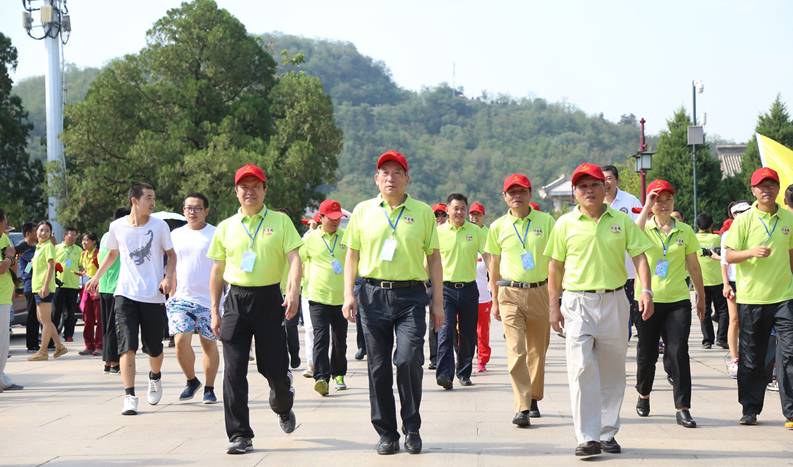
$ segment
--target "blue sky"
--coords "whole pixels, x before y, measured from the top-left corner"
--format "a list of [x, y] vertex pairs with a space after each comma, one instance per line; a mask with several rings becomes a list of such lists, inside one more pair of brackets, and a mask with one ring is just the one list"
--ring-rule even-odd
[[[793, 107], [793, 2], [781, 0], [736, 1], [582, 1], [430, 1], [290, 1], [218, 0], [218, 4], [239, 18], [252, 34], [277, 31], [309, 37], [353, 42], [361, 52], [385, 63], [399, 86], [415, 90], [452, 80], [470, 96], [478, 96], [483, 91], [567, 102], [590, 114], [602, 113], [614, 122], [624, 113], [647, 118], [649, 133], [657, 133], [680, 105], [691, 108], [691, 80], [702, 80], [706, 90], [696, 98], [699, 120], [707, 113], [707, 133], [740, 142], [750, 138], [759, 114], [766, 111], [777, 94]], [[68, 0], [74, 32], [65, 49], [66, 60], [81, 66], [99, 66], [123, 54], [136, 52], [145, 45], [145, 32], [154, 21], [181, 2], [169, 0], [140, 0], [132, 3], [113, 0]], [[20, 54], [15, 80], [43, 73], [46, 61], [44, 43], [28, 38], [21, 27], [21, 1], [3, 0], [0, 6], [0, 31], [11, 37]]]

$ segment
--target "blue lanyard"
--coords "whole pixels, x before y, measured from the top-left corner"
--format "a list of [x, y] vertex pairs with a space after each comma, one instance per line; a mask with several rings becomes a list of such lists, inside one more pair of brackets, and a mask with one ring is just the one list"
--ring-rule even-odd
[[662, 243], [663, 255], [665, 258], [667, 255], [668, 249], [671, 242], [672, 237], [673, 237], [675, 232], [672, 232], [667, 238], [667, 242], [664, 242], [663, 238], [662, 238], [658, 228], [657, 228], [653, 230], [661, 242]]
[[512, 224], [514, 230], [521, 244], [525, 251], [526, 245], [525, 245], [527, 238], [528, 232], [530, 228], [531, 222], [531, 220], [529, 220], [526, 226], [523, 237], [521, 237], [515, 225], [515, 223]]
[[767, 234], [769, 240], [770, 240], [777, 227], [779, 220], [778, 216], [777, 218], [776, 218], [772, 228], [771, 227], [770, 231], [767, 225], [759, 215], [758, 214], [758, 218], [763, 226]]
[[254, 233], [252, 235], [250, 232], [244, 222], [241, 219], [241, 223], [245, 231], [245, 232], [250, 239], [250, 245], [252, 246], [257, 235], [259, 231], [264, 219], [266, 216], [268, 212], [266, 209]]
[[334, 235], [333, 247], [331, 248], [326, 241], [323, 235], [322, 239], [331, 257], [334, 257], [334, 252], [337, 244], [338, 236], [335, 232]]
[[400, 211], [395, 222], [392, 223], [390, 218], [384, 206], [383, 209], [382, 207], [385, 216], [392, 230], [392, 234], [394, 234], [395, 236], [396, 229], [400, 220], [405, 209], [404, 205]]

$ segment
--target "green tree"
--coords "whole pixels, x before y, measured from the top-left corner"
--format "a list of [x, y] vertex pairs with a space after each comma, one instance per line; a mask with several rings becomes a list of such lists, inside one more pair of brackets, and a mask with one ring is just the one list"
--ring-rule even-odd
[[9, 75], [9, 69], [14, 70], [17, 64], [17, 51], [8, 37], [0, 33], [0, 176], [4, 182], [4, 186], [0, 193], [0, 208], [4, 209], [10, 221], [14, 223], [44, 218], [46, 203], [43, 190], [44, 169], [41, 161], [31, 161], [26, 150], [28, 136], [32, 126], [27, 120], [27, 115], [19, 97], [11, 94], [13, 84]]
[[[781, 97], [777, 95], [768, 112], [759, 116], [755, 132], [772, 139], [789, 148], [793, 148], [793, 123], [788, 112], [785, 104], [781, 101]], [[754, 133], [750, 139], [742, 159], [742, 169], [741, 177], [748, 187], [752, 172], [761, 166], [761, 162], [756, 137], [755, 139]], [[748, 197], [748, 188], [746, 191]]]
[[288, 208], [296, 219], [305, 206], [322, 200], [315, 188], [322, 182], [334, 182], [335, 156], [341, 148], [341, 135], [333, 122], [333, 108], [317, 79], [303, 76], [276, 76], [276, 63], [257, 39], [248, 35], [242, 23], [210, 0], [198, 0], [168, 11], [147, 33], [147, 46], [138, 54], [114, 61], [97, 76], [84, 101], [67, 109], [68, 123], [64, 137], [67, 150], [67, 202], [61, 212], [65, 221], [96, 229], [104, 223], [112, 209], [124, 201], [129, 183], [142, 179], [152, 182], [157, 190], [159, 209], [179, 209], [185, 192], [201, 189], [209, 195], [213, 208], [211, 221], [216, 221], [232, 213], [236, 204], [231, 188], [234, 169], [246, 161], [261, 164], [268, 173], [268, 205]]

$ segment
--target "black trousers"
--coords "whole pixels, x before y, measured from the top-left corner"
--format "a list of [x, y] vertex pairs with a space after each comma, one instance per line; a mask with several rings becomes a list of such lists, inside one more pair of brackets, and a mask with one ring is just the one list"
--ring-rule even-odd
[[[456, 289], [446, 284], [443, 285], [444, 305], [444, 322], [438, 334], [438, 355], [436, 376], [452, 379], [455, 374], [459, 377], [470, 377], [472, 370], [472, 361], [477, 338], [478, 302], [479, 295], [476, 282], [472, 282], [461, 288]], [[455, 350], [457, 354], [457, 363], [455, 369]]]
[[40, 345], [40, 324], [37, 317], [37, 313], [35, 301], [32, 292], [25, 292], [27, 316], [26, 323], [26, 346], [27, 350], [38, 350]]
[[[356, 320], [356, 341], [357, 349], [363, 349], [365, 354], [365, 341], [362, 327], [361, 320]], [[359, 293], [361, 285], [364, 282], [358, 277], [355, 282], [354, 289], [354, 294], [356, 298], [356, 301], [359, 301]]]
[[314, 379], [329, 381], [331, 377], [340, 376], [345, 376], [347, 372], [346, 343], [348, 324], [342, 313], [342, 306], [327, 305], [309, 300], [310, 315], [313, 328], [314, 341], [313, 352]]
[[642, 395], [649, 395], [652, 390], [658, 356], [658, 349], [659, 339], [663, 337], [665, 348], [663, 359], [665, 369], [673, 379], [673, 394], [675, 407], [679, 409], [684, 408], [690, 408], [691, 400], [691, 382], [690, 363], [688, 351], [688, 341], [691, 323], [691, 304], [689, 299], [672, 303], [654, 303], [654, 313], [647, 321], [639, 320], [637, 324], [638, 333], [637, 356], [637, 379], [636, 390]]
[[57, 287], [54, 298], [54, 305], [52, 309], [52, 320], [59, 332], [62, 331], [65, 338], [69, 338], [73, 337], [79, 311], [78, 306], [80, 289]]
[[118, 343], [114, 305], [114, 297], [112, 293], [100, 293], [100, 308], [102, 320], [103, 332], [102, 360], [106, 362], [110, 361], [119, 362]]
[[292, 318], [285, 321], [285, 328], [287, 339], [287, 345], [288, 353], [292, 359], [299, 359], [299, 354], [300, 348], [298, 326], [299, 325], [302, 313], [307, 311], [302, 309], [302, 300], [299, 300], [298, 313]]
[[404, 428], [409, 432], [418, 432], [422, 423], [419, 412], [422, 393], [423, 363], [424, 359], [423, 348], [426, 329], [426, 307], [428, 303], [428, 296], [423, 284], [406, 288], [386, 289], [364, 282], [359, 293], [359, 308], [366, 342], [371, 414], [372, 423], [379, 436], [398, 439], [393, 383], [392, 352], [393, 363], [396, 367], [397, 388], [401, 404], [401, 416]]
[[223, 399], [226, 431], [230, 441], [238, 437], [254, 437], [250, 424], [248, 401], [248, 383], [247, 376], [251, 343], [254, 336], [257, 369], [267, 380], [270, 388], [269, 403], [272, 410], [278, 414], [287, 414], [293, 408], [294, 394], [286, 344], [286, 335], [284, 327], [284, 310], [281, 305], [282, 301], [279, 284], [262, 287], [247, 287], [231, 286], [224, 303], [224, 316], [222, 317], [220, 338], [223, 344], [224, 370], [223, 387], [224, 395]]
[[[438, 333], [433, 326], [429, 326], [428, 335], [429, 357], [431, 365], [437, 365], [438, 347]], [[428, 303], [431, 303], [432, 299], [432, 289], [433, 288], [429, 287], [426, 289], [428, 297]]]
[[[705, 316], [700, 325], [703, 336], [702, 344], [712, 344], [717, 343], [727, 345], [727, 331], [729, 324], [729, 318], [727, 306], [727, 302], [722, 293], [723, 289], [722, 284], [710, 286], [705, 286]], [[713, 320], [718, 321], [718, 337], [714, 333]]]
[[739, 401], [743, 408], [743, 414], [760, 414], [763, 408], [766, 385], [770, 378], [771, 367], [766, 364], [766, 357], [772, 325], [776, 328], [776, 372], [783, 415], [789, 419], [793, 419], [793, 300], [779, 303], [764, 305], [755, 305], [739, 304], [740, 327], [739, 342], [738, 391]]

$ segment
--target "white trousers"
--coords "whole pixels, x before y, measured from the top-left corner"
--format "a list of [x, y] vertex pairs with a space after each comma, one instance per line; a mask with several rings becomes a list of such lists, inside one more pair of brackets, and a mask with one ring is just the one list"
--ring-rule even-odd
[[4, 372], [9, 353], [10, 343], [10, 322], [11, 304], [2, 304], [0, 307], [0, 387], [4, 388], [13, 384], [12, 380]]
[[309, 308], [309, 300], [305, 295], [301, 297], [301, 310], [303, 318], [304, 330], [304, 354], [307, 368], [309, 367], [313, 367], [313, 356], [314, 338], [313, 327], [311, 319], [311, 314]]
[[619, 415], [624, 396], [626, 381], [625, 362], [627, 350], [629, 303], [622, 288], [615, 292], [605, 293], [563, 292], [561, 307], [565, 322], [567, 370], [575, 432], [578, 443], [593, 441], [605, 441], [615, 436], [620, 426]]

